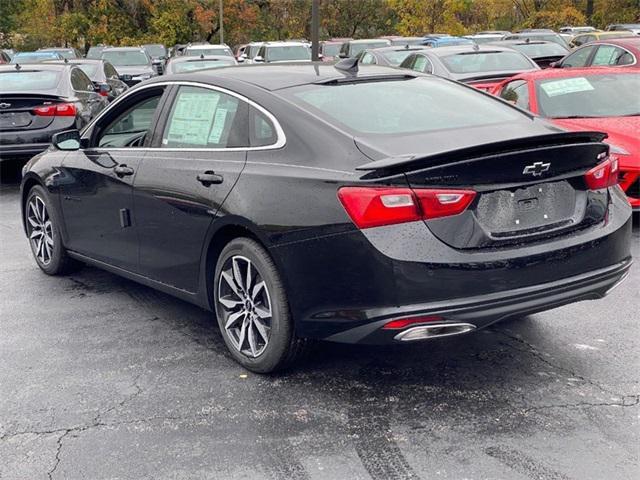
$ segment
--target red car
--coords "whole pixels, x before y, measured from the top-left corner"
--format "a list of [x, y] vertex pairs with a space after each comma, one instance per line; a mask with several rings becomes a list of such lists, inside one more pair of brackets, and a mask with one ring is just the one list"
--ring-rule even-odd
[[577, 49], [552, 65], [555, 68], [586, 67], [594, 66], [599, 67], [611, 66], [629, 68], [640, 69], [640, 36], [629, 37], [595, 41], [586, 44]]
[[590, 68], [549, 69], [519, 74], [502, 82], [492, 90], [493, 94], [545, 118], [566, 130], [575, 131], [601, 131], [607, 133], [609, 137], [605, 140], [610, 146], [611, 155], [618, 157], [620, 185], [625, 192], [634, 211], [640, 211], [640, 93], [640, 72], [631, 69], [611, 67], [594, 67]]

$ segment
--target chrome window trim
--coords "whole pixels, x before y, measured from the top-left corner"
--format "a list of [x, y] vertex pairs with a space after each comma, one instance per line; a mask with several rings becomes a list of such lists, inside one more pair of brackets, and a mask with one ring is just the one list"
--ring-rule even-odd
[[92, 150], [99, 151], [156, 151], [217, 152], [252, 151], [274, 150], [282, 148], [286, 145], [286, 136], [280, 124], [274, 115], [266, 109], [252, 100], [242, 95], [225, 88], [198, 82], [173, 80], [175, 81], [156, 82], [129, 90], [116, 98], [107, 109], [104, 110], [89, 123], [82, 132], [81, 138], [85, 138], [85, 132], [89, 131], [98, 121], [118, 104], [126, 99], [129, 95], [134, 95], [138, 92], [145, 89], [171, 85], [200, 87], [220, 92], [234, 97], [252, 106], [264, 114], [272, 123], [276, 131], [276, 142], [269, 145], [253, 147], [201, 148], [192, 147], [186, 148], [164, 147], [117, 147], [113, 148], [97, 147], [93, 147]]

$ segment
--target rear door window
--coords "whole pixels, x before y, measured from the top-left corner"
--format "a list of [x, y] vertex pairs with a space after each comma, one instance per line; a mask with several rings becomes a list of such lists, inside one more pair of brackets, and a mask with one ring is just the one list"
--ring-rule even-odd
[[79, 68], [74, 68], [71, 72], [71, 83], [74, 90], [79, 91], [94, 91], [93, 85], [91, 81], [83, 71]]
[[414, 63], [412, 69], [419, 72], [426, 73], [432, 73], [432, 67], [431, 63], [428, 58], [422, 55], [416, 55]]
[[222, 148], [245, 147], [249, 145], [247, 124], [248, 104], [233, 96], [214, 90], [199, 87], [183, 86], [179, 89], [171, 109], [162, 138], [162, 148]]
[[632, 57], [626, 50], [612, 45], [599, 45], [592, 61], [592, 66], [615, 66], [626, 65], [632, 63]]
[[254, 107], [251, 107], [250, 124], [250, 143], [251, 147], [257, 147], [273, 145], [277, 142], [277, 135], [276, 130], [273, 124], [264, 114]]

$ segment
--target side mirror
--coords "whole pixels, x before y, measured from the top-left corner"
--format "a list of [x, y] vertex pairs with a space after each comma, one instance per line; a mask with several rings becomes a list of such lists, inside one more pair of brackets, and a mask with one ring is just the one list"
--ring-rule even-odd
[[80, 133], [78, 130], [69, 130], [67, 131], [61, 132], [53, 135], [51, 141], [54, 147], [60, 150], [69, 151], [79, 150], [81, 144]]
[[108, 96], [112, 89], [110, 85], [107, 83], [103, 83], [95, 85], [94, 90], [95, 92], [100, 94], [102, 96]]
[[256, 62], [264, 62], [264, 58], [261, 56], [257, 56], [255, 57], [254, 57], [253, 61]]
[[342, 59], [347, 58], [348, 58], [348, 55], [346, 53], [340, 52], [338, 56], [338, 57]]
[[243, 63], [246, 59], [246, 54], [245, 56], [244, 54], [237, 57], [236, 60], [239, 63]]
[[550, 68], [561, 68], [561, 66], [560, 62], [556, 62], [551, 62], [549, 65]]

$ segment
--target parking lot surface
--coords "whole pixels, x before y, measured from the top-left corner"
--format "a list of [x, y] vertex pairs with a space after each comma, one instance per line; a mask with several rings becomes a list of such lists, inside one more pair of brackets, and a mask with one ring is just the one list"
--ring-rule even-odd
[[[399, 348], [322, 345], [295, 371], [273, 377], [246, 372], [231, 359], [218, 332], [213, 315], [181, 301], [97, 269], [87, 268], [66, 277], [49, 277], [40, 272], [33, 260], [20, 224], [18, 186], [6, 183], [0, 189], [0, 478], [5, 479], [334, 479], [506, 479], [593, 480], [638, 478], [640, 450], [640, 348], [639, 305], [640, 265], [635, 264], [627, 281], [602, 301], [585, 302], [500, 324], [479, 333]], [[634, 228], [633, 254], [640, 257], [640, 230]]]

